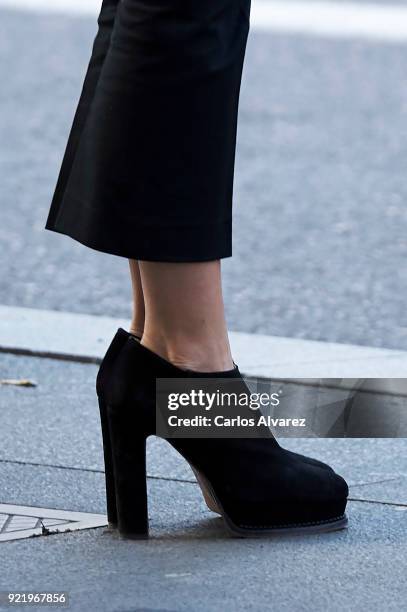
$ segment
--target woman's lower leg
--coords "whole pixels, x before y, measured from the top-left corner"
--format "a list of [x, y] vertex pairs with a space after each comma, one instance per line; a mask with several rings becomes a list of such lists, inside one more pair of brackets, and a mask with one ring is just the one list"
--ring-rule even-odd
[[131, 278], [133, 301], [133, 308], [132, 321], [130, 327], [130, 333], [140, 338], [142, 337], [144, 329], [145, 311], [144, 298], [140, 275], [139, 262], [135, 260], [129, 260]]
[[[225, 318], [221, 282], [221, 270], [220, 261], [192, 263], [165, 263], [140, 261], [138, 267], [140, 273], [142, 293], [144, 299], [145, 317], [142, 344], [151, 350], [180, 368], [204, 372], [226, 371], [234, 368], [230, 349]], [[138, 307], [138, 301], [135, 305], [136, 316]], [[138, 326], [135, 320], [131, 328]], [[137, 289], [136, 300], [140, 296]]]

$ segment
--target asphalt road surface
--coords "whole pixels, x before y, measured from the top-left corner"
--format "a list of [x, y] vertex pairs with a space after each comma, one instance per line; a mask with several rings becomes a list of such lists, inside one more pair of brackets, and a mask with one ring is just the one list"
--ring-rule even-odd
[[[251, 31], [242, 86], [235, 185], [234, 258], [224, 261], [224, 284], [229, 326], [234, 330], [407, 349], [407, 264], [407, 178], [407, 45], [375, 41], [334, 39]], [[92, 18], [42, 15], [0, 9], [0, 303], [126, 317], [131, 311], [127, 261], [85, 248], [71, 240], [43, 229], [95, 32], [95, 22]]]

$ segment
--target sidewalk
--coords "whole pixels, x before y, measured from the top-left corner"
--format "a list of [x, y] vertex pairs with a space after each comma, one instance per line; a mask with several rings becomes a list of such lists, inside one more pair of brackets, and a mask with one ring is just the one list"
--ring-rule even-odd
[[[285, 439], [286, 447], [310, 454], [331, 464], [350, 483], [349, 530], [332, 534], [247, 540], [231, 539], [224, 532], [221, 520], [207, 510], [189, 468], [164, 441], [153, 440], [149, 445], [148, 463], [151, 540], [137, 542], [122, 541], [104, 528], [0, 543], [0, 590], [68, 591], [71, 610], [129, 611], [141, 610], [190, 611], [245, 610], [330, 611], [367, 609], [381, 611], [403, 610], [406, 601], [407, 469], [406, 440]], [[104, 481], [98, 413], [94, 395], [95, 364], [5, 353], [0, 354], [0, 378], [28, 379], [37, 383], [37, 387], [0, 386], [0, 407], [2, 418], [0, 461], [0, 503], [36, 506], [92, 513], [104, 513]]]

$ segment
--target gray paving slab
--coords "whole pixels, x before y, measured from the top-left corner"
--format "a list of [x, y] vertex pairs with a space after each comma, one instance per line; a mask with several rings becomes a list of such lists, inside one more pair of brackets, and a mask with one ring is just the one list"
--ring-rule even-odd
[[243, 610], [330, 611], [369, 609], [377, 612], [402, 610], [406, 595], [406, 509], [375, 504], [351, 503], [349, 508], [350, 526], [347, 531], [317, 536], [283, 537], [251, 540], [229, 539], [224, 533], [221, 521], [204, 509], [197, 487], [185, 484], [153, 481], [149, 486], [152, 539], [147, 542], [122, 541], [116, 535], [100, 529], [74, 534], [64, 534], [15, 543], [3, 543], [0, 559], [0, 589], [39, 589], [64, 590], [70, 593], [72, 610], [96, 609], [103, 611], [167, 610], [216, 611], [223, 609]]
[[98, 423], [98, 410], [95, 398], [94, 384], [96, 373], [96, 366], [82, 366], [50, 360], [15, 358], [2, 355], [1, 360], [1, 378], [27, 378], [36, 382], [37, 386], [33, 388], [2, 386], [0, 392], [2, 408], [2, 439], [1, 457], [26, 461], [94, 468], [101, 468], [101, 441]]
[[[235, 330], [397, 348], [407, 348], [407, 327], [404, 295], [406, 288], [406, 189], [404, 161], [406, 156], [405, 89], [407, 58], [404, 46], [369, 42], [328, 40], [307, 37], [251, 32], [242, 87], [235, 188], [235, 230], [233, 259], [224, 263], [226, 304], [230, 328]], [[2, 217], [0, 247], [6, 272], [0, 280], [0, 303], [129, 317], [130, 286], [126, 261], [91, 251], [64, 237], [45, 232], [43, 228], [74, 109], [77, 102], [95, 28], [94, 19], [1, 12], [0, 33], [2, 56], [8, 59], [0, 65], [1, 91], [0, 138], [6, 145], [0, 153]]]
[[17, 465], [13, 463], [6, 463], [0, 460], [0, 503], [51, 508], [81, 512], [100, 513], [106, 513], [104, 482], [104, 474], [53, 468], [43, 466]]

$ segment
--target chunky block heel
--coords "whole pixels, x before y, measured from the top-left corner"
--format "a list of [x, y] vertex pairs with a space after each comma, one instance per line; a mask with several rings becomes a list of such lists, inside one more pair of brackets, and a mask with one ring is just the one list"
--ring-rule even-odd
[[99, 396], [99, 406], [101, 425], [103, 445], [105, 472], [105, 484], [106, 492], [107, 514], [108, 522], [110, 527], [115, 528], [117, 525], [117, 514], [116, 495], [114, 477], [112, 452], [109, 427], [107, 413], [107, 408], [103, 399]]
[[114, 480], [112, 453], [110, 435], [108, 423], [106, 403], [105, 399], [112, 382], [112, 371], [117, 358], [120, 352], [130, 336], [130, 334], [123, 329], [119, 328], [105, 354], [98, 372], [96, 383], [96, 388], [99, 404], [105, 468], [106, 501], [107, 503], [107, 515], [109, 527], [114, 528], [117, 526], [117, 517], [116, 498]]
[[129, 539], [141, 539], [148, 538], [148, 515], [146, 461], [146, 435], [137, 435], [127, 415], [127, 411], [108, 407], [107, 411], [112, 451], [114, 483], [117, 515], [117, 525], [120, 535]]

